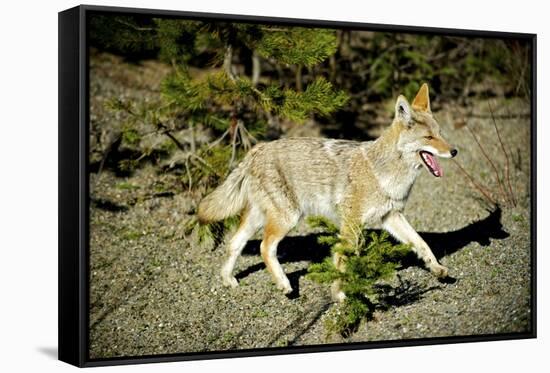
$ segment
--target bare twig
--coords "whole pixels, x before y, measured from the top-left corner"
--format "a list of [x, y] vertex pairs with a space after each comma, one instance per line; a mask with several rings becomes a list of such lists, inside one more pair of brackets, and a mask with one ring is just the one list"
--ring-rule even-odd
[[511, 201], [514, 207], [516, 206], [516, 200], [513, 191], [510, 179], [509, 164], [509, 157], [500, 135], [500, 132], [498, 128], [490, 102], [488, 104], [492, 119], [493, 124], [500, 144], [502, 150], [505, 156], [505, 176], [509, 191]]
[[[494, 117], [496, 119], [509, 119], [526, 118], [530, 118], [532, 114], [528, 113], [521, 113], [513, 114], [508, 111], [508, 113], [506, 114], [495, 114]], [[470, 113], [466, 116], [473, 118], [479, 118], [483, 119], [487, 118], [491, 118], [491, 115], [489, 115], [481, 113]]]
[[251, 148], [252, 144], [252, 143], [256, 143], [259, 141], [247, 130], [242, 121], [238, 121], [238, 125], [240, 129], [241, 137], [243, 144], [243, 148], [247, 149]]
[[209, 144], [208, 149], [209, 150], [218, 145], [229, 133], [229, 129], [227, 129], [220, 137], [211, 143]]
[[186, 150], [182, 143], [170, 132], [170, 129], [169, 129], [162, 124], [158, 123], [159, 127], [163, 129], [162, 134], [166, 135], [178, 148], [179, 150], [184, 151]]
[[336, 57], [334, 54], [330, 56], [329, 61], [329, 81], [334, 82], [336, 81], [336, 72], [337, 66]]
[[505, 193], [504, 185], [499, 174], [497, 169], [494, 163], [491, 159], [487, 154], [484, 148], [475, 135], [472, 130], [467, 124], [466, 127], [467, 128], [485, 157], [490, 164], [495, 174], [500, 190], [500, 191], [505, 202], [508, 198], [506, 191]]
[[490, 194], [485, 188], [478, 184], [468, 172], [461, 166], [459, 162], [453, 159], [454, 164], [458, 167], [461, 172], [465, 175], [476, 189], [489, 201], [495, 206], [499, 205], [498, 204], [490, 195]]
[[260, 56], [256, 50], [254, 50], [252, 54], [252, 83], [253, 87], [256, 87], [259, 81], [261, 72]]
[[297, 65], [296, 68], [295, 77], [296, 91], [301, 92], [303, 91], [302, 78], [302, 69], [303, 71], [302, 65]]
[[238, 132], [238, 122], [235, 118], [234, 121], [233, 119], [234, 123], [231, 124], [232, 130], [231, 146], [232, 148], [230, 160], [228, 166], [228, 167], [229, 172], [232, 168], [232, 166], [236, 156], [236, 143]]
[[224, 56], [223, 68], [227, 76], [233, 81], [235, 80], [235, 77], [233, 73], [232, 59], [233, 57], [232, 45], [231, 44], [227, 44], [226, 49]]
[[188, 179], [188, 191], [191, 192], [192, 186], [192, 178], [189, 165], [189, 158], [187, 158], [184, 163], [185, 165], [187, 175]]
[[274, 32], [287, 32], [290, 30], [287, 28], [279, 28], [272, 26], [262, 26], [259, 28], [263, 31]]
[[527, 68], [530, 65], [527, 63], [528, 62], [524, 63], [521, 69], [517, 84], [515, 90], [515, 94], [518, 95], [520, 90], [524, 85], [524, 78]]
[[190, 151], [193, 153], [197, 152], [196, 151], [195, 129], [195, 127], [193, 123], [191, 122], [189, 123], [190, 137], [190, 142], [189, 140], [190, 146]]
[[139, 31], [154, 31], [154, 29], [150, 27], [140, 27], [132, 24], [123, 20], [116, 18], [115, 17], [115, 21], [121, 24], [131, 28], [134, 30]]

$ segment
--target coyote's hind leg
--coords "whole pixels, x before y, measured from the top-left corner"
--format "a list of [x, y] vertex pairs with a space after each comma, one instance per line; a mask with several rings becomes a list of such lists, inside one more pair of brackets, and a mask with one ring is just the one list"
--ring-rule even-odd
[[278, 289], [282, 290], [284, 294], [288, 294], [292, 292], [292, 288], [289, 281], [282, 268], [277, 258], [277, 247], [279, 243], [285, 236], [296, 224], [299, 218], [299, 213], [286, 216], [273, 215], [268, 216], [265, 227], [263, 240], [260, 247], [262, 257], [268, 270], [271, 274]]
[[247, 242], [262, 226], [264, 222], [264, 216], [257, 208], [249, 208], [243, 212], [239, 228], [230, 241], [228, 248], [228, 257], [221, 270], [221, 275], [224, 286], [236, 287], [239, 285], [232, 273], [237, 259], [240, 255]]

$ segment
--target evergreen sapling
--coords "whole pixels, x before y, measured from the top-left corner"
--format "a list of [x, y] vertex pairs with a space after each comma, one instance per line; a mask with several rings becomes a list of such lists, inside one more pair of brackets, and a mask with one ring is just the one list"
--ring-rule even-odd
[[324, 232], [318, 238], [319, 244], [330, 246], [332, 254], [337, 253], [346, 256], [345, 271], [339, 271], [334, 264], [331, 257], [325, 258], [323, 262], [309, 265], [307, 277], [322, 284], [331, 284], [335, 281], [340, 281], [342, 291], [346, 294], [346, 298], [338, 307], [333, 318], [329, 319], [326, 326], [329, 333], [337, 332], [346, 337], [355, 331], [362, 320], [372, 314], [378, 299], [378, 294], [375, 285], [380, 281], [389, 280], [395, 276], [396, 271], [400, 266], [400, 259], [404, 257], [410, 249], [410, 245], [402, 244], [393, 244], [384, 230], [379, 234], [373, 231], [369, 232], [359, 232], [356, 241], [352, 244], [345, 242], [339, 238], [337, 227], [329, 221], [321, 217], [310, 217], [307, 222], [311, 227], [320, 229]]

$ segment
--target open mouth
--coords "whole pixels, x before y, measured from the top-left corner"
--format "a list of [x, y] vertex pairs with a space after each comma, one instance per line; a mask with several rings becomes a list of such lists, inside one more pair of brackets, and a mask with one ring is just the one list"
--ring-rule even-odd
[[427, 169], [428, 169], [433, 176], [437, 177], [441, 177], [443, 174], [442, 168], [441, 167], [437, 161], [435, 156], [431, 153], [426, 151], [420, 151], [419, 153], [422, 160]]

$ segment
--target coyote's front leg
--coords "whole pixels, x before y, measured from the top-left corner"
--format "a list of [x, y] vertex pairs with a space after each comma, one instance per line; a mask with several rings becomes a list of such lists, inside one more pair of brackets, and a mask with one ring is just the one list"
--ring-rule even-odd
[[395, 211], [391, 211], [384, 219], [382, 223], [382, 227], [398, 240], [404, 243], [408, 243], [412, 245], [412, 250], [416, 253], [419, 258], [423, 260], [426, 266], [433, 274], [439, 278], [444, 278], [448, 276], [448, 269], [444, 266], [440, 265], [428, 245], [420, 236], [408, 222], [402, 213]]

